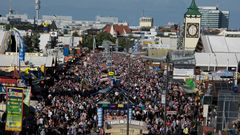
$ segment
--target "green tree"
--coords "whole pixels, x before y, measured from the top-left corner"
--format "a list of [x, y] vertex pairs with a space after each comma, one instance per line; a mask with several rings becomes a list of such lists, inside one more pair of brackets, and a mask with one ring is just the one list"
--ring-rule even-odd
[[26, 45], [26, 52], [33, 52], [34, 49], [33, 48], [32, 44], [31, 35], [30, 37], [27, 33], [27, 35], [23, 37], [24, 44]]
[[26, 46], [26, 52], [38, 52], [40, 51], [39, 47], [40, 39], [39, 41], [40, 36], [39, 33], [33, 33], [32, 35], [28, 35], [27, 33], [27, 35], [23, 37], [23, 40]]
[[109, 33], [104, 32], [100, 32], [100, 33], [96, 35], [96, 46], [99, 47], [97, 46], [102, 45], [102, 43], [104, 40], [108, 40], [114, 43], [115, 43], [116, 39]]
[[83, 46], [85, 47], [89, 47], [87, 48], [92, 49], [93, 44], [93, 40], [94, 36], [96, 41], [96, 46], [98, 49], [98, 46], [101, 46], [103, 41], [106, 40], [108, 40], [114, 43], [115, 43], [115, 39], [116, 40], [111, 34], [105, 32], [101, 32], [96, 35], [96, 37], [95, 35], [93, 36], [94, 35], [87, 35], [83, 36]]
[[134, 45], [133, 37], [132, 39], [129, 35], [129, 37], [120, 37], [118, 38], [119, 46], [122, 46], [123, 48], [130, 49], [128, 48], [132, 47], [133, 43]]
[[83, 36], [83, 43], [82, 41], [83, 47], [89, 47], [87, 48], [92, 49], [93, 41], [93, 36], [91, 35], [87, 35]]
[[79, 37], [79, 35], [77, 31], [74, 31], [72, 34], [73, 37]]
[[40, 35], [41, 34], [34, 32], [31, 39], [33, 48], [34, 53], [35, 52], [39, 52], [40, 51], [39, 44], [40, 42], [39, 37], [40, 39]]

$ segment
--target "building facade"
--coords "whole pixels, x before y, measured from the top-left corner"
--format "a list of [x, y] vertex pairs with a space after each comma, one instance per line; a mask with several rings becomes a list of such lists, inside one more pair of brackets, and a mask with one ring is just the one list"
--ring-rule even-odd
[[153, 18], [151, 17], [141, 17], [139, 20], [139, 25], [141, 28], [144, 27], [148, 27], [149, 28], [153, 27]]
[[202, 15], [201, 22], [202, 29], [203, 28], [228, 28], [229, 22], [229, 11], [222, 11], [220, 10], [216, 7], [199, 7], [199, 10]]
[[106, 16], [96, 16], [96, 22], [107, 23], [111, 23], [115, 24], [118, 23], [118, 17]]

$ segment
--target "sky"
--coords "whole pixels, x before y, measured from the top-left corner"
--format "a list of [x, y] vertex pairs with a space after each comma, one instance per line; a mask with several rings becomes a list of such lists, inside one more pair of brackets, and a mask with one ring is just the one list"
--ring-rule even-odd
[[[154, 18], [154, 22], [156, 26], [165, 25], [169, 22], [173, 22], [179, 24], [183, 22], [183, 16], [190, 4], [192, 0], [41, 0], [41, 4], [40, 15], [59, 15], [72, 16], [74, 20], [95, 20], [96, 15], [105, 16], [117, 16], [120, 21], [125, 21], [132, 25], [138, 25], [139, 17], [143, 16], [143, 10], [145, 16], [150, 16]], [[218, 5], [220, 10], [230, 10], [230, 28], [240, 28], [240, 0], [196, 0], [197, 6], [214, 6]], [[35, 0], [12, 0], [12, 6], [15, 11], [20, 14], [27, 13], [32, 19], [35, 14], [35, 8], [34, 4]], [[9, 0], [0, 0], [0, 14], [4, 15], [8, 13], [9, 5]]]

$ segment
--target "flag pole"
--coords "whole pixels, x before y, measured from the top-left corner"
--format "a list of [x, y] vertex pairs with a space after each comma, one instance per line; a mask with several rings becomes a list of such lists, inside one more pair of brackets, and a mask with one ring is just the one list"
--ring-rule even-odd
[[[20, 38], [18, 34], [18, 41], [16, 43], [16, 53], [18, 48], [19, 49], [18, 54], [19, 56], [20, 52], [20, 43], [19, 45], [20, 40], [19, 42]], [[18, 58], [18, 62], [19, 74], [18, 78], [20, 78], [21, 70], [21, 65], [19, 57]], [[15, 31], [16, 31], [16, 30], [15, 29]], [[16, 37], [16, 34], [15, 35]]]
[[24, 47], [22, 42], [23, 42], [21, 38], [22, 38], [19, 32], [16, 28], [13, 28], [15, 37], [16, 40], [17, 38], [16, 47], [16, 53], [17, 51], [17, 47], [19, 51], [18, 52], [18, 63], [19, 73], [19, 77], [20, 79], [21, 69], [21, 60], [24, 60], [25, 54], [24, 55], [25, 51], [24, 53]]
[[18, 59], [19, 65], [19, 77], [20, 79], [21, 70], [21, 66], [20, 59]]

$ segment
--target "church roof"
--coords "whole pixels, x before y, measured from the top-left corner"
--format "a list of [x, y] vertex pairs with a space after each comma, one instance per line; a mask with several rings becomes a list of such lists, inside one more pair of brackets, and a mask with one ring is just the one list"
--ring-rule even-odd
[[113, 28], [114, 32], [118, 34], [116, 35], [124, 35], [126, 32], [126, 34], [131, 33], [131, 28], [130, 30], [129, 26], [125, 25], [120, 24], [122, 25], [117, 24], [113, 24], [111, 25], [106, 25], [103, 30], [105, 32], [110, 33], [111, 32], [111, 28]]
[[201, 15], [201, 14], [198, 9], [197, 4], [196, 6], [195, 0], [192, 0], [192, 2], [190, 6], [185, 14], [185, 16], [188, 15]]

